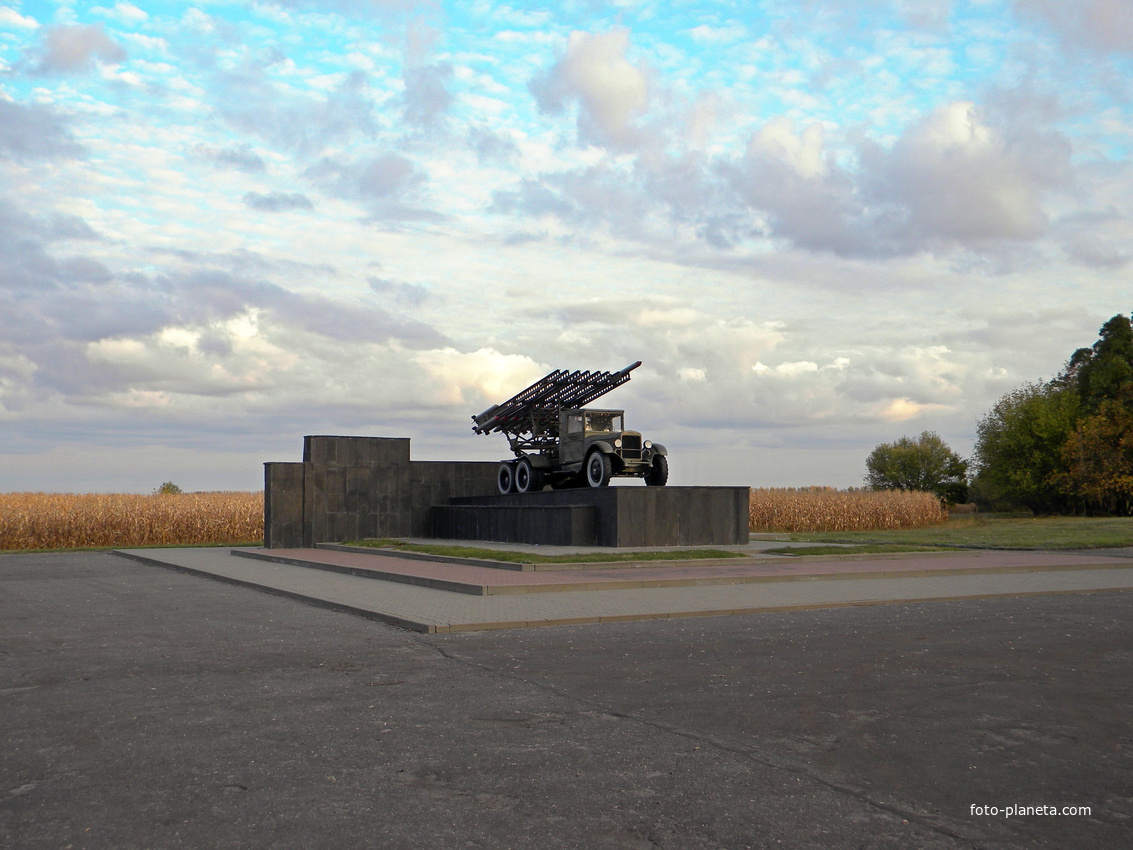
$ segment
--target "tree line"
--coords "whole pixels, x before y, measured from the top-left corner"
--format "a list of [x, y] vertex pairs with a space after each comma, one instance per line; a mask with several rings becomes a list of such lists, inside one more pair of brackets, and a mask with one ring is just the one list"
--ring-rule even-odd
[[930, 490], [950, 504], [971, 498], [982, 507], [998, 510], [1024, 508], [1039, 513], [1133, 516], [1133, 322], [1120, 313], [1105, 322], [1093, 347], [1077, 349], [1061, 372], [1047, 383], [1028, 383], [1003, 396], [978, 423], [974, 454], [969, 462], [957, 456], [935, 433], [926, 431], [916, 441], [909, 438], [879, 445], [867, 459], [867, 484], [876, 489], [894, 488]]

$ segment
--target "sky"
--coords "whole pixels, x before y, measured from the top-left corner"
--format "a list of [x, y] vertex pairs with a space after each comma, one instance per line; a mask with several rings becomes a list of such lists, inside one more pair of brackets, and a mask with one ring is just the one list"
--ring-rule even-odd
[[473, 435], [471, 417], [555, 369], [615, 370], [640, 359], [630, 382], [594, 404], [626, 409], [627, 426], [668, 447], [673, 485], [862, 486], [867, 455], [879, 443], [934, 430], [961, 456], [971, 454], [978, 420], [1009, 390], [1055, 376], [1075, 349], [1092, 344], [1107, 318], [1133, 309], [1133, 0], [647, 0], [538, 2], [370, 0], [285, 0], [125, 3], [0, 0], [0, 491], [147, 492], [170, 480], [187, 490], [261, 489], [264, 461], [300, 461], [304, 434], [410, 437], [416, 460], [500, 460], [509, 454], [501, 435]]

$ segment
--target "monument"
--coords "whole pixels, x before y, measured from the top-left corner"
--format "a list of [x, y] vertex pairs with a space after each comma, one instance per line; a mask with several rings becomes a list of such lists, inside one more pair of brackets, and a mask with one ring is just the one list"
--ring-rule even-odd
[[[409, 438], [305, 436], [302, 463], [265, 462], [265, 548], [292, 548], [376, 537], [475, 540], [574, 546], [647, 547], [743, 544], [748, 541], [748, 487], [668, 487], [668, 450], [624, 427], [624, 410], [585, 408], [589, 403], [627, 381], [639, 361], [617, 372], [555, 371], [506, 401], [472, 417], [476, 434], [504, 433], [515, 458], [500, 462], [412, 461]], [[609, 486], [614, 479], [641, 479], [646, 486]]]

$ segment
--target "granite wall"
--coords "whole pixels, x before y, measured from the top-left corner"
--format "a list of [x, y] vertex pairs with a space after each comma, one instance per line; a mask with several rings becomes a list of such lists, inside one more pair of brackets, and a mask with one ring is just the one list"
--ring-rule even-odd
[[430, 510], [434, 505], [444, 505], [453, 498], [490, 495], [496, 493], [497, 462], [439, 462], [411, 461], [409, 438], [305, 436], [302, 463], [265, 462], [265, 548], [310, 547], [317, 543], [376, 537], [422, 537], [431, 535]]

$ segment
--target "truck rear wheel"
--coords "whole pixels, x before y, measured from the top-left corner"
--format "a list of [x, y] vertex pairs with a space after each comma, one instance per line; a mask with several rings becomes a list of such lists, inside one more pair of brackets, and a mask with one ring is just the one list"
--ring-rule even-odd
[[525, 457], [519, 460], [515, 467], [514, 478], [514, 487], [517, 493], [525, 493], [541, 491], [544, 485], [544, 478], [542, 470], [535, 469], [529, 459]]
[[606, 487], [610, 481], [612, 473], [612, 465], [608, 456], [600, 451], [596, 450], [591, 452], [586, 462], [585, 469], [586, 482], [592, 488]]
[[497, 483], [500, 494], [507, 494], [513, 492], [515, 488], [515, 484], [514, 463], [505, 461], [500, 464], [497, 475]]

